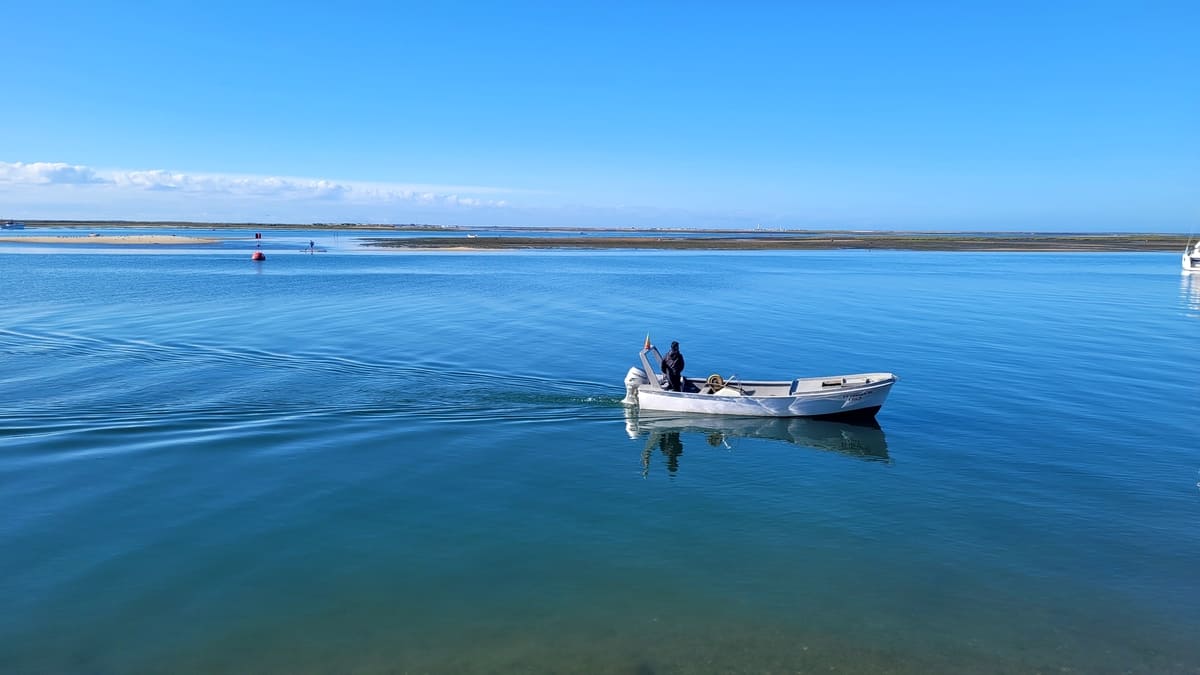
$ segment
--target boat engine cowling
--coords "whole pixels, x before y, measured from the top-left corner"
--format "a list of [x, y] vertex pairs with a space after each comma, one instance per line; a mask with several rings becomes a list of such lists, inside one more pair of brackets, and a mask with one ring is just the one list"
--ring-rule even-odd
[[624, 380], [627, 392], [625, 397], [621, 403], [632, 406], [638, 404], [638, 398], [637, 391], [638, 387], [644, 384], [648, 384], [650, 381], [642, 369], [635, 367], [631, 367], [627, 373]]

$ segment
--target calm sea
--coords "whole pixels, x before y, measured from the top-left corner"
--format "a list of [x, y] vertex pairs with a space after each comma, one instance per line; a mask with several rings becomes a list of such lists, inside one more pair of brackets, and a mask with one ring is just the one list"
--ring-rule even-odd
[[[265, 242], [266, 263], [250, 262], [251, 239], [208, 250], [3, 246], [0, 259], [0, 672], [11, 673], [605, 672], [638, 674], [715, 672], [1200, 673], [1200, 390], [1200, 280], [1180, 275], [1176, 254], [1001, 254], [890, 252], [687, 253], [641, 252], [406, 253], [358, 251], [351, 235], [320, 233], [322, 254], [299, 253], [310, 233]], [[901, 376], [874, 428], [822, 422], [636, 416], [621, 407], [622, 380], [647, 332], [658, 345], [679, 340], [691, 373], [768, 379], [885, 370]]]

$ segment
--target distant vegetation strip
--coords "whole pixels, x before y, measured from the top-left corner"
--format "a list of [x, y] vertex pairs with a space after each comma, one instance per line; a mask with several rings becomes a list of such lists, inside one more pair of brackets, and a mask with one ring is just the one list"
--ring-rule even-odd
[[960, 234], [846, 233], [818, 236], [805, 232], [791, 236], [778, 234], [712, 237], [698, 236], [547, 236], [462, 236], [386, 238], [365, 238], [365, 243], [373, 246], [410, 249], [639, 249], [662, 250], [824, 250], [857, 249], [940, 251], [1174, 251], [1183, 249], [1189, 239], [1181, 235], [1068, 235], [992, 234], [981, 236]]

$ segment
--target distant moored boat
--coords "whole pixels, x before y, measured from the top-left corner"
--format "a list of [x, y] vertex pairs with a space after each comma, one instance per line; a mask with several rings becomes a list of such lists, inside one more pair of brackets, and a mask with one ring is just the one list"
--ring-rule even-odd
[[1182, 267], [1184, 271], [1191, 272], [1200, 272], [1200, 240], [1194, 245], [1190, 249], [1186, 248], [1182, 256]]

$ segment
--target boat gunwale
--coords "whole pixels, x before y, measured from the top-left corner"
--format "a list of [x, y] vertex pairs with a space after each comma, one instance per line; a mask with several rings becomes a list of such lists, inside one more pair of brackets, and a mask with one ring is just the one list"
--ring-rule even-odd
[[[895, 375], [888, 373], [889, 377], [875, 382], [857, 384], [849, 383], [823, 390], [777, 394], [744, 394], [727, 398], [732, 402], [741, 399], [769, 399], [773, 400], [786, 399], [820, 400], [842, 396], [847, 392], [861, 393], [892, 386], [898, 379]], [[671, 391], [651, 382], [637, 386], [639, 396], [645, 393], [657, 395], [664, 395], [675, 398], [693, 398], [707, 401], [718, 397], [715, 393]], [[736, 380], [735, 385], [739, 387], [767, 386], [789, 386], [796, 380], [776, 381], [751, 381]], [[832, 376], [824, 378], [797, 378], [801, 380], [815, 381], [837, 377], [853, 377], [854, 375]], [[696, 382], [696, 378], [685, 378]]]

